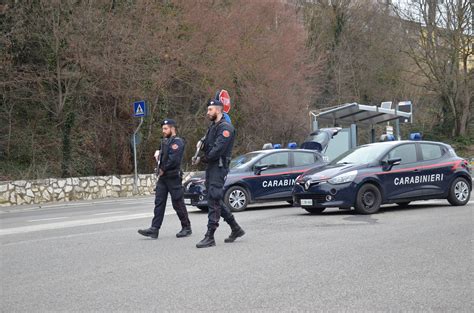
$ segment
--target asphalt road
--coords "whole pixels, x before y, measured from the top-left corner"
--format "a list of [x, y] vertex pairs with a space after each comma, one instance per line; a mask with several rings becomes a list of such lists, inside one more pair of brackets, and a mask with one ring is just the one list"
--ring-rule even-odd
[[235, 216], [247, 233], [243, 238], [229, 245], [222, 242], [230, 231], [224, 222], [216, 233], [217, 247], [196, 250], [195, 245], [204, 235], [207, 215], [193, 210], [190, 215], [194, 233], [191, 237], [178, 239], [174, 235], [180, 229], [178, 219], [169, 207], [158, 241], [139, 236], [136, 229], [149, 226], [152, 210], [152, 197], [141, 198], [61, 204], [39, 207], [2, 208], [0, 213], [1, 271], [1, 312], [43, 312], [47, 311], [78, 312], [159, 312], [170, 311], [189, 312], [204, 311], [208, 312], [395, 311], [473, 312], [473, 217], [474, 201], [463, 207], [451, 207], [444, 201], [417, 202], [407, 210], [388, 205], [377, 215], [361, 216], [335, 210], [319, 215], [309, 215], [303, 210], [285, 205], [257, 206]]

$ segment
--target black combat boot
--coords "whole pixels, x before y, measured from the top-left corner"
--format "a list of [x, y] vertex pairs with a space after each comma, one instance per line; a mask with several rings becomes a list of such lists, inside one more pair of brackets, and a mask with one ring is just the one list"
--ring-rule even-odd
[[139, 228], [138, 233], [144, 236], [149, 237], [154, 239], [158, 239], [159, 229], [155, 227], [151, 227], [147, 229], [140, 229]]
[[229, 226], [230, 226], [232, 231], [228, 238], [227, 237], [224, 241], [225, 243], [229, 243], [233, 242], [239, 237], [241, 237], [245, 235], [245, 231], [241, 228], [235, 220], [236, 219], [232, 219], [232, 220], [228, 222]]
[[185, 227], [182, 227], [181, 231], [176, 234], [176, 237], [180, 238], [190, 236], [192, 233], [191, 227], [189, 226]]
[[205, 235], [204, 239], [202, 240], [197, 244], [196, 245], [197, 248], [205, 248], [215, 246], [215, 242], [214, 237], [215, 229], [208, 229], [207, 233]]

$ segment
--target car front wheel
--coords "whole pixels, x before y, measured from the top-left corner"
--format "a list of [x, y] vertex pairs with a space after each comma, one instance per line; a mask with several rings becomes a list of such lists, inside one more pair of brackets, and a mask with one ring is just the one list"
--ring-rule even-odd
[[450, 187], [448, 199], [449, 203], [454, 206], [460, 206], [464, 205], [469, 201], [470, 197], [470, 188], [469, 184], [466, 179], [462, 177], [457, 177], [453, 182]]
[[234, 186], [229, 188], [226, 192], [224, 197], [224, 201], [227, 207], [233, 212], [239, 212], [245, 210], [249, 202], [249, 198], [248, 193], [243, 187], [238, 186]]
[[356, 200], [355, 209], [356, 212], [362, 214], [372, 214], [377, 213], [379, 209], [382, 202], [381, 191], [374, 185], [369, 183], [365, 183], [358, 191]]

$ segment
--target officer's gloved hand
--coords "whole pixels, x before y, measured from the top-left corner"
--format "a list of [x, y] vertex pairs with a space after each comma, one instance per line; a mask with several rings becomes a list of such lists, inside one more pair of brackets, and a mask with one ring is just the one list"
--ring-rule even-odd
[[204, 163], [208, 163], [208, 160], [206, 156], [202, 156], [200, 160], [200, 161]]

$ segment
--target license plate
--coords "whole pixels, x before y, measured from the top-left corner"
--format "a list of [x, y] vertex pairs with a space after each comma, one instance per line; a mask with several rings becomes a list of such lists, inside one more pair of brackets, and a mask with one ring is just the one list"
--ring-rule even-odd
[[187, 198], [185, 198], [184, 201], [185, 204], [189, 204], [190, 206], [191, 202], [191, 199]]
[[301, 205], [304, 206], [312, 206], [313, 204], [313, 200], [311, 199], [301, 199]]

